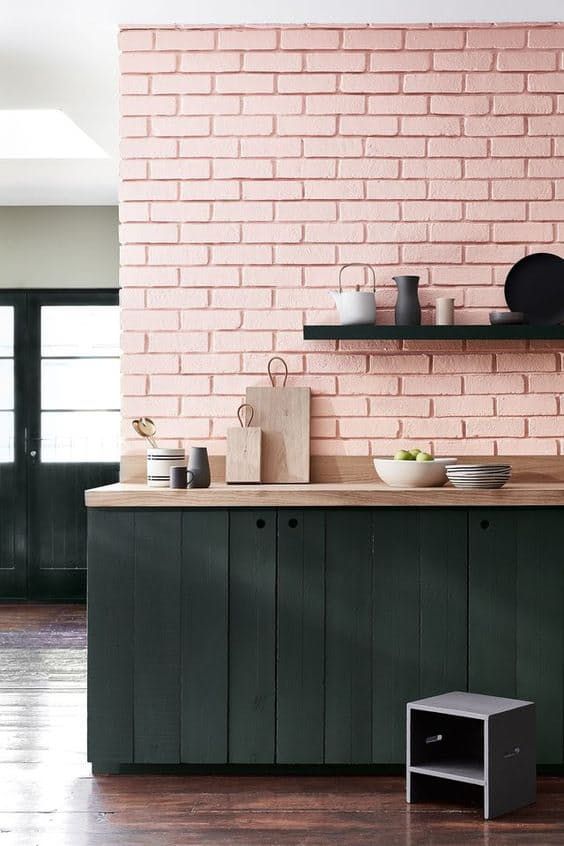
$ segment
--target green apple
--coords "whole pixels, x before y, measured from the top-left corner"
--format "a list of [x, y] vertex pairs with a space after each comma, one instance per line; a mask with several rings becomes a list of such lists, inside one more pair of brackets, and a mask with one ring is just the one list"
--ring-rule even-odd
[[410, 453], [413, 458], [416, 459], [417, 457], [421, 452], [422, 451], [418, 448], [414, 448], [409, 450]]
[[408, 450], [400, 449], [394, 456], [394, 460], [402, 461], [413, 460], [413, 457]]
[[419, 452], [417, 455], [416, 460], [421, 462], [426, 461], [432, 461], [434, 460], [432, 455], [428, 453], [424, 452]]

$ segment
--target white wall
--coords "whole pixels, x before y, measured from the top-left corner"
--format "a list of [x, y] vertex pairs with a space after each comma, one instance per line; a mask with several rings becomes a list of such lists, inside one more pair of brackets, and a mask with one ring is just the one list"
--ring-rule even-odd
[[11, 206], [0, 208], [0, 288], [45, 287], [61, 288], [78, 287], [114, 288], [118, 286], [118, 213], [116, 206], [71, 206], [41, 207]]
[[[389, 3], [382, 0], [283, 0], [237, 0], [208, 0], [204, 4], [188, 3], [182, 0], [102, 0], [91, 7], [91, 17], [113, 17], [123, 24], [150, 23], [154, 24], [177, 23], [184, 24], [207, 23], [240, 23], [369, 22], [373, 23], [444, 22], [556, 21], [562, 19], [563, 9], [562, 0], [471, 0], [395, 0]], [[63, 5], [74, 1], [64, 0]]]

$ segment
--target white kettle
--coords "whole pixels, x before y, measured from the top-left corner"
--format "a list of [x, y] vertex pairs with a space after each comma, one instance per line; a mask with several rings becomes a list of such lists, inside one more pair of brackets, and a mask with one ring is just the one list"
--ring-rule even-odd
[[[359, 263], [352, 263], [342, 266], [339, 272], [339, 290], [329, 292], [334, 299], [338, 312], [341, 325], [370, 324], [374, 325], [376, 317], [376, 310], [375, 293], [376, 283], [374, 270], [372, 266]], [[373, 291], [360, 291], [357, 284], [354, 290], [342, 292], [342, 275], [344, 270], [352, 266], [361, 267], [367, 267], [371, 270]]]

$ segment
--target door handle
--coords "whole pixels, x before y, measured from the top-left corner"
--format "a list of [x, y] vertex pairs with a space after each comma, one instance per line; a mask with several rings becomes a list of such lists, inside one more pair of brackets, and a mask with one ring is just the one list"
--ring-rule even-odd
[[31, 444], [32, 447], [29, 451], [29, 456], [35, 464], [39, 454], [38, 446], [35, 446], [40, 444], [42, 439], [40, 435], [30, 435], [26, 431], [26, 442]]
[[29, 451], [29, 455], [34, 464], [37, 460], [39, 455], [39, 451], [38, 446], [41, 442], [41, 437], [36, 435], [32, 435], [29, 439], [32, 447]]

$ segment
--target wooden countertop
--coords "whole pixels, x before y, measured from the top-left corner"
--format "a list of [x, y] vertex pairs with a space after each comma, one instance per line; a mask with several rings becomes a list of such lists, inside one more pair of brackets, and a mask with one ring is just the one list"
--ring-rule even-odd
[[108, 508], [119, 507], [167, 507], [172, 508], [195, 507], [282, 507], [395, 506], [564, 506], [564, 482], [525, 482], [509, 483], [500, 490], [457, 490], [449, 484], [441, 488], [391, 488], [375, 480], [374, 482], [345, 482], [275, 485], [228, 485], [222, 482], [213, 484], [207, 489], [172, 490], [164, 488], [150, 488], [140, 483], [118, 483], [85, 491], [85, 502], [88, 507]]

